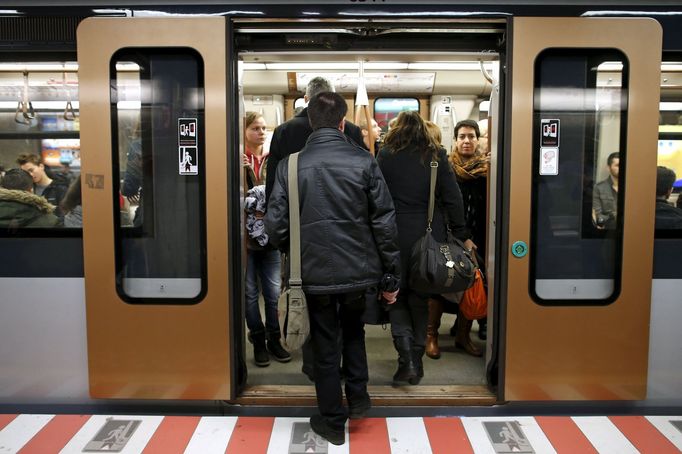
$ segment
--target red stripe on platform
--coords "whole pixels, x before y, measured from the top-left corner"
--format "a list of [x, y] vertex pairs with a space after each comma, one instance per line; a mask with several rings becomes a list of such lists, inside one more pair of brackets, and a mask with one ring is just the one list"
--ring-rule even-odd
[[239, 417], [236, 423], [226, 450], [226, 454], [255, 454], [266, 453], [269, 443], [274, 423], [274, 418], [254, 417]]
[[171, 454], [184, 452], [201, 418], [197, 417], [166, 416], [158, 427], [142, 452], [145, 454]]
[[553, 446], [557, 453], [586, 454], [597, 454], [596, 450], [581, 430], [570, 417], [535, 417], [536, 421], [543, 431]]
[[350, 420], [350, 424], [349, 428], [350, 444], [349, 450], [350, 454], [391, 454], [386, 418], [365, 418], [356, 420]]
[[92, 416], [88, 415], [57, 415], [50, 420], [35, 436], [18, 451], [21, 454], [40, 454], [58, 452], [64, 447]]
[[424, 417], [423, 420], [433, 454], [457, 453], [470, 454], [475, 453], [470, 442], [460, 418], [450, 418]]
[[5, 427], [11, 422], [19, 415], [16, 414], [0, 414], [0, 430], [1, 430]]
[[675, 453], [681, 452], [664, 435], [643, 416], [612, 416], [608, 418], [618, 428], [639, 451], [645, 454], [650, 453], [660, 454]]

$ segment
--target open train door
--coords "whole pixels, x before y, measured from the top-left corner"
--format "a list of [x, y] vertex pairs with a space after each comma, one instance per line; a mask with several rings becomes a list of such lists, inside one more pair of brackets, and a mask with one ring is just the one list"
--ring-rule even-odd
[[77, 31], [80, 91], [84, 244], [90, 394], [95, 398], [186, 399], [229, 399], [233, 397], [229, 296], [228, 259], [229, 210], [227, 141], [226, 22], [224, 18], [95, 18], [83, 20]]
[[[511, 82], [507, 159], [508, 250], [502, 259], [508, 267], [502, 331], [505, 346], [502, 380], [505, 400], [625, 400], [645, 398], [650, 314], [659, 88], [662, 31], [657, 21], [646, 19], [576, 18], [514, 18], [512, 23]], [[607, 162], [619, 151], [618, 190]], [[605, 189], [615, 203], [598, 198]], [[610, 182], [596, 188], [601, 181]]]

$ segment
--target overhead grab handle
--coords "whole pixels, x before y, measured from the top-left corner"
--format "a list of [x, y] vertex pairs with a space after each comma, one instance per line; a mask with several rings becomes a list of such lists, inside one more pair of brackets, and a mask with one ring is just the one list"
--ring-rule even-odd
[[63, 72], [63, 86], [66, 93], [66, 98], [67, 100], [63, 116], [64, 119], [68, 121], [74, 121], [76, 117], [76, 114], [73, 108], [71, 100], [70, 91], [67, 84], [66, 76], [66, 72]]
[[377, 139], [374, 133], [374, 129], [372, 126], [371, 118], [369, 108], [369, 103], [364, 76], [364, 61], [360, 60], [358, 62], [358, 77], [356, 99], [356, 107], [355, 120], [356, 124], [360, 124], [360, 115], [362, 110], [364, 110], [365, 123], [368, 134], [367, 140], [370, 154], [373, 156], [375, 155], [375, 142]]
[[23, 92], [21, 100], [19, 100], [15, 114], [15, 122], [22, 124], [30, 124], [31, 120], [35, 118], [35, 112], [31, 102], [29, 100], [28, 93], [29, 85], [28, 76], [28, 72], [24, 70], [23, 75], [24, 82], [23, 85]]

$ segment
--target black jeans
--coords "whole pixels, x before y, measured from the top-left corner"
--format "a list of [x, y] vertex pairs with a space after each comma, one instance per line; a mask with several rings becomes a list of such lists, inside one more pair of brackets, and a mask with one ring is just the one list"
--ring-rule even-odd
[[412, 339], [412, 346], [422, 348], [425, 346], [426, 334], [426, 330], [428, 322], [428, 301], [429, 295], [416, 292], [410, 289], [404, 288], [399, 292], [397, 300], [392, 306], [389, 311], [389, 316], [391, 324], [392, 337], [407, 337]]
[[[343, 354], [345, 381], [345, 393], [350, 405], [364, 401], [369, 398], [367, 391], [368, 371], [365, 343], [364, 325], [361, 319], [365, 302], [365, 291], [330, 295], [318, 295], [306, 294], [311, 324], [311, 339], [314, 355], [314, 363], [315, 385], [319, 412], [329, 427], [333, 430], [342, 431], [349, 414], [342, 402], [340, 368], [341, 358]], [[339, 337], [340, 331], [342, 336], [342, 349], [339, 349]]]

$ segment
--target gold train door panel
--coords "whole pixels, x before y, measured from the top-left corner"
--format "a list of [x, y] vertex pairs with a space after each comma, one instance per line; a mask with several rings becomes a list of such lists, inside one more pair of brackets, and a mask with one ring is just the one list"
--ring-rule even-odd
[[661, 44], [661, 27], [650, 19], [561, 18], [517, 18], [513, 19], [511, 91], [511, 129], [509, 133], [509, 233], [506, 260], [508, 266], [505, 321], [504, 396], [505, 400], [624, 400], [645, 398], [647, 377], [648, 333], [651, 292], [654, 206]]
[[125, 18], [97, 18], [85, 20], [78, 28], [84, 230], [84, 249], [90, 393], [93, 398], [190, 399], [231, 399], [230, 320], [228, 293], [228, 206], [226, 134], [226, 24], [224, 18]]

